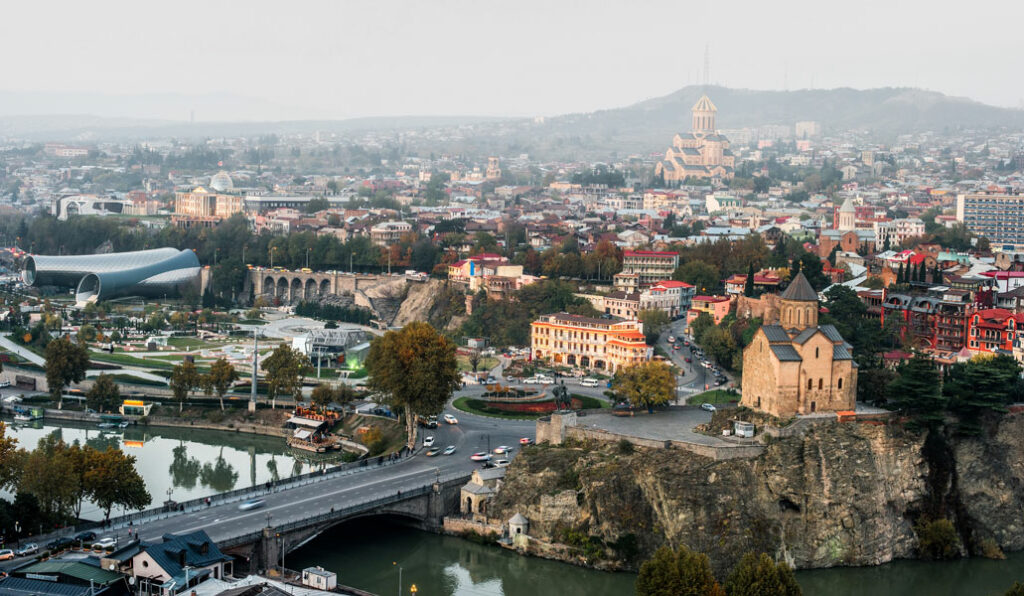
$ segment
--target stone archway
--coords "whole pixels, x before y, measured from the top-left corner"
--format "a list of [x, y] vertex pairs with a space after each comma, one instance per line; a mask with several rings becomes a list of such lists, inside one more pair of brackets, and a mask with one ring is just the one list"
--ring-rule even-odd
[[315, 298], [318, 292], [316, 281], [312, 279], [308, 279], [305, 283], [304, 298], [307, 300], [311, 300]]
[[275, 282], [273, 278], [268, 275], [264, 280], [262, 286], [262, 294], [274, 294], [275, 290]]
[[566, 364], [571, 366], [575, 366], [576, 362], [576, 356], [572, 354], [566, 356]]
[[589, 356], [582, 356], [580, 359], [580, 365], [583, 367], [590, 367], [591, 362]]
[[287, 297], [288, 289], [288, 280], [283, 277], [277, 279], [275, 296], [280, 299], [283, 299]]
[[320, 282], [319, 287], [319, 293], [321, 297], [326, 296], [330, 293], [330, 280], [325, 279]]
[[288, 297], [290, 301], [294, 302], [301, 297], [302, 289], [302, 281], [298, 278], [292, 278], [290, 285], [290, 291]]

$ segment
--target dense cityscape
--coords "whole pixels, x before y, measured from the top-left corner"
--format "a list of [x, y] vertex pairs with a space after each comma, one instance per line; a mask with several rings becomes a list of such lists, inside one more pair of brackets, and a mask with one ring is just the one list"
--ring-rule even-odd
[[0, 89], [0, 596], [264, 596], [342, 594], [606, 594], [669, 595], [1024, 594], [1024, 342], [1024, 121], [1020, 111], [906, 87], [750, 91], [711, 83], [705, 46], [701, 83], [633, 105], [559, 116], [447, 116], [321, 120], [174, 121], [12, 113]]

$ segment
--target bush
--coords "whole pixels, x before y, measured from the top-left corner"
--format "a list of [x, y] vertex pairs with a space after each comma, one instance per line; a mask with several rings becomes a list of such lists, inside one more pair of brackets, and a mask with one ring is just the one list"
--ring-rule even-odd
[[960, 549], [959, 537], [953, 524], [949, 519], [942, 518], [935, 520], [922, 520], [915, 524], [914, 529], [918, 539], [918, 547], [919, 553], [922, 558], [937, 560], [954, 558], [959, 555]]
[[630, 455], [634, 453], [635, 447], [631, 442], [625, 439], [621, 439], [617, 444], [617, 449], [620, 454], [625, 455]]

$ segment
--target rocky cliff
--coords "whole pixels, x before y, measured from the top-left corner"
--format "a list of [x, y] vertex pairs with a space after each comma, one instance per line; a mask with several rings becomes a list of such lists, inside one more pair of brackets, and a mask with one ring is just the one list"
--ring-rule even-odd
[[[898, 558], [915, 557], [918, 544], [913, 524], [927, 507], [934, 483], [928, 459], [922, 456], [924, 437], [893, 426], [846, 423], [817, 426], [803, 436], [777, 440], [755, 459], [716, 461], [678, 450], [648, 450], [625, 445], [539, 446], [525, 450], [509, 468], [506, 481], [489, 510], [489, 517], [507, 519], [519, 511], [529, 519], [531, 537], [575, 547], [572, 559], [605, 568], [632, 567], [661, 545], [683, 545], [707, 553], [717, 568], [729, 568], [746, 550], [763, 550], [800, 568], [879, 564]], [[1024, 495], [1024, 415], [1008, 415], [990, 438], [950, 441], [955, 473], [936, 490], [955, 503], [951, 511], [968, 552], [980, 552], [985, 539], [1008, 551], [1024, 548]]]

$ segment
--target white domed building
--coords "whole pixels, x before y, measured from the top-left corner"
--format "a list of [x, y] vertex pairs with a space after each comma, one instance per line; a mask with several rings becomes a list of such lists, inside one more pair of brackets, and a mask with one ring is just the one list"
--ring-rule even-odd
[[227, 192], [234, 189], [233, 182], [229, 174], [225, 171], [221, 171], [211, 177], [209, 186], [214, 190], [218, 192]]

